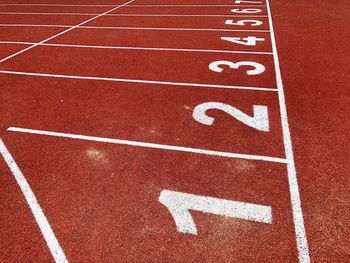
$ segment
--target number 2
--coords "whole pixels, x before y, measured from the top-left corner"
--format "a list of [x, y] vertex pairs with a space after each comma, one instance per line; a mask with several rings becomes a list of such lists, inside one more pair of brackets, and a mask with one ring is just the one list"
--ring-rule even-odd
[[249, 116], [243, 112], [234, 107], [230, 105], [218, 102], [207, 102], [199, 105], [194, 108], [193, 113], [193, 118], [198, 122], [202, 124], [210, 126], [214, 123], [215, 119], [207, 115], [206, 111], [215, 109], [220, 110], [226, 113], [250, 127], [254, 128], [260, 131], [269, 132], [269, 123], [268, 110], [267, 106], [259, 105], [253, 105], [253, 117]]

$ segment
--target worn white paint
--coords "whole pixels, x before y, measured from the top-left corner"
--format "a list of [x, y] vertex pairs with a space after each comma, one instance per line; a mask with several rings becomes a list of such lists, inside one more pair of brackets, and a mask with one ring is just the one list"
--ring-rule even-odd
[[162, 190], [159, 197], [159, 202], [166, 206], [171, 214], [175, 222], [177, 230], [182, 233], [187, 233], [197, 235], [197, 228], [195, 223], [189, 210], [197, 211], [217, 215], [264, 223], [272, 223], [272, 208], [269, 206], [259, 205], [255, 204], [223, 199], [180, 192], [167, 190]]
[[73, 134], [64, 133], [51, 131], [39, 130], [23, 128], [15, 127], [10, 127], [6, 130], [11, 131], [25, 133], [56, 137], [65, 138], [98, 142], [115, 144], [132, 146], [137, 147], [150, 148], [164, 150], [183, 152], [223, 157], [263, 161], [281, 163], [286, 163], [286, 160], [282, 158], [266, 156], [244, 154], [227, 152], [217, 151], [187, 147], [153, 143], [136, 141], [109, 138], [92, 136]]

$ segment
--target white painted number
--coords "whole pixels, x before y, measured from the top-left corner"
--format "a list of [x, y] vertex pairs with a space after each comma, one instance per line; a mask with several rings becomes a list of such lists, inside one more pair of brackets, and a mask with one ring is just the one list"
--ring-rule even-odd
[[225, 23], [227, 25], [236, 25], [243, 26], [247, 24], [245, 23], [249, 23], [252, 26], [259, 26], [263, 24], [264, 23], [258, 20], [240, 20], [236, 22], [235, 22], [232, 20], [226, 20]]
[[226, 61], [216, 61], [209, 64], [209, 69], [212, 71], [220, 73], [224, 70], [222, 69], [224, 68], [218, 67], [223, 65], [226, 66], [227, 66], [232, 69], [237, 69], [242, 66], [247, 66], [254, 67], [254, 69], [247, 70], [246, 73], [248, 75], [258, 75], [264, 72], [265, 71], [265, 67], [261, 64], [256, 62], [248, 61], [243, 61], [235, 63], [236, 62]]
[[268, 110], [267, 106], [259, 105], [253, 105], [253, 117], [250, 116], [230, 105], [218, 102], [207, 102], [199, 105], [194, 108], [193, 113], [193, 118], [197, 121], [202, 124], [211, 126], [214, 123], [215, 119], [207, 115], [205, 111], [212, 110], [220, 110], [226, 113], [250, 127], [254, 128], [260, 131], [269, 132], [269, 123]]
[[197, 195], [173, 191], [167, 190], [162, 190], [159, 197], [159, 202], [166, 206], [174, 219], [176, 226], [178, 232], [197, 235], [197, 230], [196, 225], [189, 210], [191, 210], [223, 216], [264, 223], [272, 223], [272, 208], [269, 206], [260, 205], [242, 202]]
[[258, 41], [263, 41], [266, 39], [262, 38], [258, 38], [254, 36], [250, 36], [246, 37], [242, 37], [244, 38], [236, 37], [221, 37], [221, 39], [227, 41], [238, 44], [248, 46], [255, 46]]
[[231, 9], [231, 12], [236, 13], [260, 13], [263, 11], [260, 9], [249, 8], [247, 9]]

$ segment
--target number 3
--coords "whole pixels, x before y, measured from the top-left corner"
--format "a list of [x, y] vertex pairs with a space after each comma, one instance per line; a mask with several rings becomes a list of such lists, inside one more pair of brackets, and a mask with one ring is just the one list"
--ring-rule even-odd
[[253, 105], [253, 117], [249, 116], [236, 108], [230, 105], [218, 102], [207, 102], [199, 105], [194, 108], [193, 113], [193, 118], [197, 121], [202, 124], [211, 126], [214, 122], [215, 119], [207, 115], [205, 111], [214, 109], [223, 111], [238, 120], [250, 127], [254, 128], [261, 131], [268, 132], [269, 130], [269, 123], [268, 110], [267, 106], [259, 105]]
[[265, 67], [261, 64], [256, 62], [248, 61], [243, 61], [235, 63], [230, 61], [216, 61], [209, 64], [209, 69], [212, 71], [220, 73], [225, 70], [218, 66], [223, 65], [227, 66], [232, 69], [237, 69], [242, 66], [251, 66], [255, 68], [253, 69], [247, 70], [246, 73], [248, 75], [258, 75], [264, 72], [265, 71]]

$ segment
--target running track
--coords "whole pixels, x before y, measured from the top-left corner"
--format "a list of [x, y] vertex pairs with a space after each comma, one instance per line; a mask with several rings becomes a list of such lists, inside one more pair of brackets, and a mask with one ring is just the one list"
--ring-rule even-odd
[[0, 139], [0, 201], [0, 262], [346, 262], [350, 261], [348, 134], [350, 124], [348, 119], [349, 107], [348, 77], [345, 72], [350, 56], [347, 41], [350, 12], [347, 2], [256, 0], [189, 0], [165, 0], [97, 1], [35, 0], [19, 1], [15, 4], [0, 0]]

